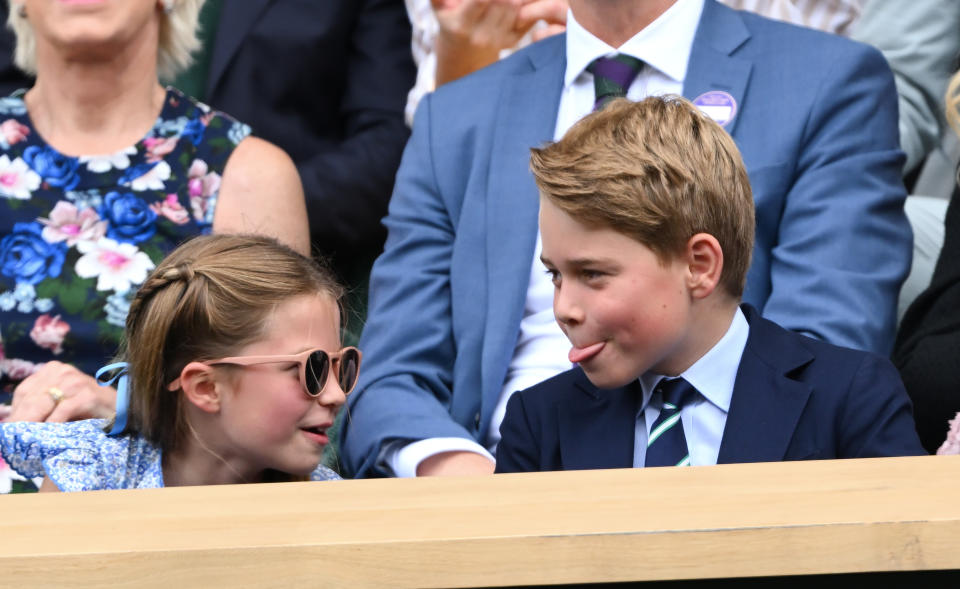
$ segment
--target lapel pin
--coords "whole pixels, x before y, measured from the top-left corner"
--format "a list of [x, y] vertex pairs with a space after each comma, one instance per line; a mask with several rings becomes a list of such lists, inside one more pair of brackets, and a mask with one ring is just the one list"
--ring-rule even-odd
[[732, 95], [726, 92], [713, 90], [702, 94], [693, 101], [694, 105], [698, 107], [704, 114], [722, 126], [726, 126], [734, 117], [737, 111], [737, 105], [735, 100]]

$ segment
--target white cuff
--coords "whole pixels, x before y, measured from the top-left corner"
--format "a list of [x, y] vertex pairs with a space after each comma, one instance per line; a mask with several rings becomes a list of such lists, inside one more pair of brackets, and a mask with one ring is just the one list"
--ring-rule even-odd
[[381, 464], [391, 470], [395, 477], [415, 477], [418, 466], [423, 460], [438, 454], [455, 451], [467, 451], [476, 453], [488, 458], [491, 462], [495, 462], [494, 457], [484, 448], [474, 441], [457, 437], [445, 437], [441, 438], [432, 438], [414, 442], [401, 446], [395, 444], [385, 448], [381, 456]]

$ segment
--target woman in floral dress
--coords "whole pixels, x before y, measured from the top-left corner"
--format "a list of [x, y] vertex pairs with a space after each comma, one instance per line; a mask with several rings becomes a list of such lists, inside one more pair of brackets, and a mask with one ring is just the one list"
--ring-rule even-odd
[[203, 0], [91, 0], [84, 2], [12, 0], [9, 23], [17, 34], [16, 65], [38, 77], [34, 87], [0, 100], [0, 372], [0, 388], [14, 392], [10, 420], [57, 421], [113, 415], [114, 391], [97, 386], [91, 374], [115, 354], [131, 297], [150, 270], [185, 238], [210, 231], [260, 233], [274, 236], [304, 254], [310, 250], [302, 188], [293, 163], [280, 149], [249, 135], [249, 127], [158, 83], [158, 74], [168, 79], [190, 63], [190, 52], [198, 46], [195, 28]]

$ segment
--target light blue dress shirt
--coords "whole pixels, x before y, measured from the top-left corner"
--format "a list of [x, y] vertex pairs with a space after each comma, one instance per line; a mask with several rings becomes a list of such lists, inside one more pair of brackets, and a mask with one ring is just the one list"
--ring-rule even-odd
[[[701, 393], [699, 399], [681, 408], [681, 420], [690, 456], [690, 465], [695, 466], [716, 464], [741, 357], [745, 348], [749, 332], [749, 326], [742, 311], [738, 308], [726, 333], [712, 348], [688, 369], [679, 375], [685, 379]], [[644, 467], [647, 443], [651, 427], [660, 413], [662, 401], [652, 399], [654, 389], [664, 375], [646, 373], [639, 378], [643, 395], [636, 419], [633, 467]]]

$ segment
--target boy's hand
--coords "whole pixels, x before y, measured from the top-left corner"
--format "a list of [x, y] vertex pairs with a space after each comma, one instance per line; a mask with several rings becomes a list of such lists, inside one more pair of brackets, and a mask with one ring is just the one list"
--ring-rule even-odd
[[494, 474], [494, 463], [482, 455], [467, 451], [456, 451], [454, 452], [447, 452], [431, 456], [421, 462], [417, 468], [417, 476], [461, 476]]

